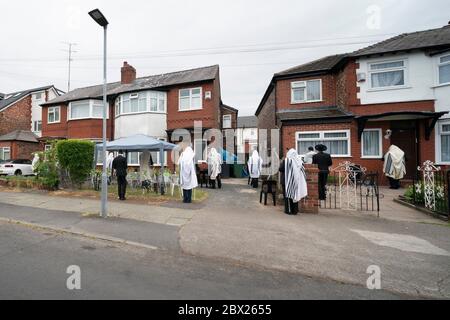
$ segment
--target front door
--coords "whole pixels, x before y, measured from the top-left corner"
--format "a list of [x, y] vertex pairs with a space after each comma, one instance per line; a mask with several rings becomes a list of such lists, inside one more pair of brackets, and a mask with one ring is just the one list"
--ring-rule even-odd
[[417, 170], [418, 162], [418, 144], [416, 124], [414, 121], [393, 121], [391, 124], [392, 135], [391, 138], [391, 143], [397, 146], [405, 152], [406, 164], [406, 179], [413, 179]]

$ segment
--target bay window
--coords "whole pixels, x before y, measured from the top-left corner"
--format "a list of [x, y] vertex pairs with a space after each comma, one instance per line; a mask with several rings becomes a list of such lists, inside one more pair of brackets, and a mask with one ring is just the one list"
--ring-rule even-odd
[[401, 87], [406, 85], [406, 60], [399, 60], [397, 61], [391, 61], [387, 62], [373, 63], [369, 64], [369, 70], [371, 86], [372, 89], [376, 89], [391, 88]]
[[179, 90], [179, 110], [182, 111], [195, 110], [202, 109], [202, 88], [198, 87], [200, 88], [183, 89]]
[[115, 102], [115, 112], [116, 116], [123, 114], [128, 114], [148, 112], [153, 112], [164, 113], [166, 110], [166, 92], [144, 91], [138, 93], [124, 94], [118, 97]]
[[60, 107], [58, 106], [56, 107], [49, 107], [48, 110], [48, 117], [47, 122], [50, 124], [55, 123], [59, 123], [60, 121]]
[[308, 151], [308, 147], [314, 147], [319, 144], [323, 144], [328, 148], [327, 152], [334, 157], [350, 157], [350, 130], [341, 130], [337, 131], [324, 131], [302, 132], [296, 132], [296, 138], [297, 152], [300, 154], [306, 154]]
[[445, 163], [450, 163], [450, 122], [444, 122], [439, 124], [439, 140], [440, 146], [439, 144], [440, 154], [440, 162]]
[[439, 84], [450, 84], [450, 55], [446, 55], [439, 58], [438, 72], [439, 74]]
[[132, 166], [136, 166], [140, 165], [140, 161], [139, 160], [140, 156], [140, 152], [128, 152], [127, 159], [127, 161], [128, 165]]
[[362, 158], [382, 158], [382, 129], [367, 129], [362, 132], [361, 147], [361, 152]]
[[317, 102], [322, 100], [322, 79], [317, 79], [315, 80], [299, 81], [291, 83], [291, 103]]
[[[72, 102], [69, 105], [68, 120], [92, 119], [101, 119], [103, 116], [103, 101], [97, 100], [84, 100], [80, 101]], [[107, 115], [108, 117], [108, 112]]]

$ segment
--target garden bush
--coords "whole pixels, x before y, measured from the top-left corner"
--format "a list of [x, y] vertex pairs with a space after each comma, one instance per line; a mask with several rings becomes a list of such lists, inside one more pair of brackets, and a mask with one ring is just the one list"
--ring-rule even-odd
[[67, 170], [72, 184], [79, 186], [89, 177], [94, 159], [94, 151], [95, 147], [93, 142], [80, 140], [61, 140], [56, 145], [57, 158], [61, 168]]
[[36, 166], [35, 170], [36, 174], [36, 180], [38, 181], [38, 185], [43, 188], [49, 190], [54, 190], [58, 188], [60, 180], [59, 181], [58, 166], [56, 152], [56, 144], [55, 140], [52, 144], [50, 149], [46, 151], [38, 153], [39, 157], [39, 161]]

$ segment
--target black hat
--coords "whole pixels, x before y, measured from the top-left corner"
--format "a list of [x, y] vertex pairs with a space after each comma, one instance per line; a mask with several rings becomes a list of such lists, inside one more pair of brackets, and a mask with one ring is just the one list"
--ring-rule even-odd
[[327, 146], [326, 146], [322, 144], [318, 144], [320, 145], [316, 145], [315, 148], [317, 151], [322, 152], [326, 151], [327, 150]]

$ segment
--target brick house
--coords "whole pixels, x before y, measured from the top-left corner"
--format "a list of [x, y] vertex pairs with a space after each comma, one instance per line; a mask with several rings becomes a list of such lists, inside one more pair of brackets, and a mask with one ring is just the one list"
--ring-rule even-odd
[[[40, 103], [50, 100], [60, 95], [61, 91], [56, 88], [52, 85], [25, 90], [7, 94], [0, 94], [0, 136], [4, 136], [9, 139], [16, 136], [21, 137], [25, 136], [33, 140], [33, 150], [30, 151], [28, 144], [23, 151], [18, 149], [25, 146], [22, 140], [18, 140], [9, 152], [2, 152], [0, 155], [0, 159], [3, 159], [5, 154], [11, 158], [21, 157], [27, 158], [31, 158], [31, 153], [40, 149], [39, 145], [35, 139], [41, 135], [42, 117], [41, 112]], [[7, 148], [3, 146], [3, 151]], [[2, 144], [6, 143], [5, 140]]]
[[[213, 66], [137, 78], [135, 68], [124, 62], [121, 72], [121, 81], [107, 84], [107, 98], [109, 106], [107, 125], [107, 139], [112, 140], [137, 134], [143, 134], [171, 142], [172, 134], [176, 129], [187, 129], [193, 137], [194, 121], [202, 121], [203, 131], [212, 128], [221, 130], [221, 116], [225, 109], [222, 104], [220, 88], [219, 66]], [[43, 138], [49, 140], [71, 138], [85, 139], [97, 142], [102, 140], [102, 99], [103, 89], [102, 85], [98, 85], [74, 90], [42, 105], [42, 113], [43, 119], [42, 132]], [[199, 160], [204, 159], [205, 145], [202, 140], [197, 141], [191, 140]], [[129, 166], [139, 166], [141, 154], [137, 153], [129, 153], [128, 158]], [[156, 153], [151, 155], [155, 165], [160, 165], [159, 155]]]
[[41, 150], [41, 147], [38, 138], [34, 133], [30, 131], [20, 130], [16, 130], [7, 134], [0, 136], [0, 159], [4, 160], [13, 159], [33, 159], [33, 153]]
[[257, 149], [258, 145], [258, 118], [255, 116], [244, 116], [238, 117], [237, 124], [236, 135], [237, 145], [237, 149], [238, 153], [241, 153], [245, 154], [245, 162], [246, 164], [249, 157], [253, 150]]
[[371, 171], [377, 171], [382, 175], [382, 157], [391, 144], [398, 145], [407, 154], [407, 178], [412, 178], [416, 171], [417, 166], [426, 160], [431, 160], [441, 164], [449, 164], [450, 140], [450, 123], [448, 115], [450, 107], [450, 25], [442, 28], [406, 34], [395, 37], [349, 54], [333, 55], [302, 65], [275, 74], [256, 112], [259, 120], [259, 128], [280, 128], [280, 147], [284, 152], [288, 148], [296, 148], [300, 155], [306, 153], [308, 147], [320, 143], [327, 145], [335, 164], [348, 160], [361, 165]]

